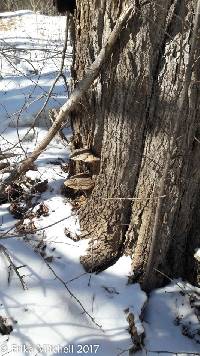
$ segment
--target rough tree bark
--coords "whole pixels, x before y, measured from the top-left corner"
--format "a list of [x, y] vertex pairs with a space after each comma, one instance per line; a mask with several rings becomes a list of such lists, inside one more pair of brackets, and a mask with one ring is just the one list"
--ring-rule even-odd
[[[197, 278], [197, 267], [193, 258], [194, 249], [200, 244], [199, 223], [199, 209], [200, 173], [198, 166], [200, 155], [200, 130], [199, 126], [200, 88], [200, 36], [200, 7], [197, 0], [157, 0], [153, 1], [135, 0], [133, 13], [120, 35], [112, 55], [103, 66], [100, 75], [72, 114], [72, 122], [75, 148], [89, 147], [101, 160], [100, 171], [96, 179], [96, 184], [88, 203], [80, 212], [80, 222], [85, 235], [91, 238], [87, 255], [81, 257], [81, 261], [87, 271], [100, 271], [112, 264], [125, 252], [132, 257], [133, 270], [135, 278], [140, 280], [145, 290], [149, 290], [163, 283], [163, 276], [159, 271], [171, 277], [186, 277], [194, 283]], [[75, 83], [83, 77], [85, 72], [97, 56], [123, 9], [133, 2], [128, 0], [76, 0], [77, 8], [74, 19], [75, 23], [73, 79]]]

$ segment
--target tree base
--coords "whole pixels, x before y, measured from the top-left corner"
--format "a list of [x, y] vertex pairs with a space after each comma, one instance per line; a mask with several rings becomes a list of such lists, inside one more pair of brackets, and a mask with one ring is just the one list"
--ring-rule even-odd
[[88, 250], [86, 255], [80, 257], [80, 261], [84, 268], [86, 272], [93, 273], [99, 273], [111, 266], [121, 257], [121, 253], [118, 251], [114, 252], [113, 249], [110, 244], [100, 241], [99, 241], [97, 245], [94, 247], [95, 246], [90, 246]]

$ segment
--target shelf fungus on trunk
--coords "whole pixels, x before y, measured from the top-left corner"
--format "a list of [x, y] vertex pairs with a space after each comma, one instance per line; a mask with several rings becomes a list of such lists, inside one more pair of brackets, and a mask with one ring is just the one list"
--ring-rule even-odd
[[81, 173], [87, 173], [91, 176], [94, 177], [98, 175], [100, 167], [100, 158], [95, 156], [90, 149], [86, 148], [80, 148], [82, 149], [78, 149], [74, 150], [70, 157], [69, 172], [69, 176], [73, 176], [74, 174]]
[[83, 195], [88, 196], [90, 195], [93, 189], [95, 184], [93, 179], [89, 175], [84, 173], [80, 173], [80, 174], [75, 175], [68, 179], [64, 182], [64, 191], [65, 195], [71, 197], [71, 198], [75, 198], [79, 195]]

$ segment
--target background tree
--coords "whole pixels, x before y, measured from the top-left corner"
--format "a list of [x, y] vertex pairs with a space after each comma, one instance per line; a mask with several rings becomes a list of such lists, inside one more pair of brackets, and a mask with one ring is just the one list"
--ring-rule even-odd
[[[200, 153], [199, 112], [200, 98], [200, 6], [198, 1], [177, 0], [141, 1], [134, 1], [134, 10], [122, 32], [111, 56], [102, 69], [100, 75], [73, 114], [72, 120], [75, 148], [89, 147], [101, 160], [100, 169], [93, 192], [86, 206], [81, 211], [80, 216], [81, 226], [91, 240], [87, 255], [80, 259], [87, 271], [100, 271], [113, 263], [124, 253], [131, 254], [134, 276], [142, 282], [143, 287], [147, 290], [163, 283], [163, 275], [159, 271], [171, 277], [186, 277], [193, 282], [197, 281], [198, 269], [193, 257], [195, 247], [200, 244], [199, 207], [200, 177], [199, 165]], [[131, 2], [127, 0], [111, 1], [76, 0], [75, 21], [75, 46], [73, 72], [74, 82], [81, 79], [100, 51], [120, 14]]]

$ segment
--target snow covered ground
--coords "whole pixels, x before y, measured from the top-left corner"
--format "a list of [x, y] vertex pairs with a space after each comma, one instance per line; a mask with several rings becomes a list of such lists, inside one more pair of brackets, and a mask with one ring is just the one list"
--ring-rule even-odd
[[[0, 356], [49, 355], [83, 354], [105, 356], [128, 355], [132, 343], [126, 319], [128, 309], [134, 314], [137, 327], [142, 331], [142, 325], [139, 317], [147, 299], [138, 284], [127, 284], [127, 278], [131, 273], [131, 260], [127, 257], [123, 257], [113, 266], [98, 275], [86, 274], [79, 262], [79, 258], [87, 249], [87, 240], [75, 242], [65, 235], [65, 227], [73, 234], [79, 233], [79, 224], [70, 204], [61, 193], [61, 187], [67, 176], [58, 163], [67, 161], [69, 147], [57, 136], [37, 161], [37, 170], [30, 171], [26, 174], [33, 179], [38, 178], [42, 180], [48, 179], [48, 189], [40, 195], [34, 210], [43, 202], [49, 208], [49, 215], [32, 218], [37, 231], [26, 238], [15, 231], [16, 219], [9, 213], [9, 204], [0, 205], [0, 228], [1, 244], [5, 247], [16, 266], [23, 266], [18, 270], [27, 288], [23, 289], [19, 279], [15, 273], [9, 273], [9, 261], [0, 249], [0, 316], [9, 319], [13, 325], [13, 330], [10, 335], [0, 335]], [[21, 12], [0, 14], [0, 66], [1, 70], [0, 89], [0, 147], [2, 151], [8, 151], [17, 154], [11, 161], [15, 164], [33, 150], [35, 146], [46, 134], [46, 128], [41, 125], [33, 130], [24, 138], [28, 126], [34, 122], [34, 117], [45, 101], [48, 92], [59, 69], [64, 36], [65, 18], [49, 17], [27, 11]], [[197, 332], [199, 322], [189, 301], [192, 286], [175, 282], [169, 286], [153, 292], [149, 299], [145, 309], [143, 326], [145, 330], [145, 348], [136, 355], [166, 355], [178, 353], [182, 355], [200, 355], [200, 346]], [[67, 98], [67, 89], [62, 79], [56, 86], [45, 113], [48, 117], [48, 108], [61, 106]], [[71, 58], [71, 49], [69, 46], [66, 58], [66, 78], [69, 79], [69, 69]], [[188, 289], [186, 296], [181, 292]], [[37, 193], [33, 199], [37, 200]]]
[[[50, 87], [56, 75], [60, 68], [60, 62], [62, 49], [62, 45], [64, 40], [65, 17], [51, 17], [34, 14], [29, 11], [19, 11], [16, 13], [2, 13], [0, 16], [0, 45], [1, 49], [0, 58], [0, 103], [2, 116], [1, 121], [1, 125], [17, 126], [28, 125], [33, 122], [35, 114], [38, 112], [45, 100]], [[45, 114], [50, 107], [58, 107], [62, 105], [66, 99], [67, 91], [63, 78], [57, 84], [46, 109]], [[71, 58], [71, 49], [70, 46], [66, 58], [66, 77], [69, 77], [69, 73]]]

